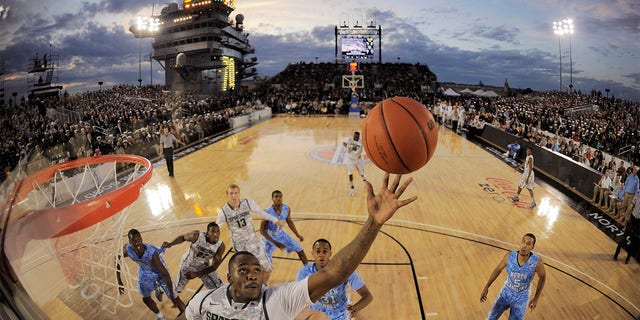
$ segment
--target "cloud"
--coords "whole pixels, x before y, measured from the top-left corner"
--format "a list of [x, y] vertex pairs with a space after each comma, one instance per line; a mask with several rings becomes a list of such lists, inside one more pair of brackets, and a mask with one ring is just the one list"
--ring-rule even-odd
[[[146, 0], [142, 1], [138, 0], [134, 1], [128, 0], [103, 0], [96, 3], [83, 2], [82, 9], [78, 11], [82, 12], [91, 17], [93, 17], [104, 13], [115, 14], [129, 12], [136, 12], [144, 8], [150, 7], [154, 2], [153, 0]], [[155, 14], [156, 14], [160, 11], [158, 10]]]
[[[502, 86], [506, 77], [512, 87], [530, 87], [535, 90], [557, 90], [559, 81], [557, 48], [543, 49], [538, 45], [530, 43], [531, 37], [538, 38], [550, 28], [549, 22], [536, 19], [540, 25], [521, 29], [502, 19], [499, 25], [490, 25], [492, 20], [481, 16], [465, 24], [455, 23], [457, 34], [449, 30], [437, 31], [441, 26], [428, 17], [435, 14], [453, 19], [463, 14], [450, 5], [432, 9], [416, 8], [418, 15], [400, 16], [394, 11], [374, 8], [355, 10], [376, 18], [376, 25], [382, 25], [382, 62], [426, 63], [442, 81], [476, 84], [480, 81], [488, 85]], [[6, 85], [25, 87], [25, 72], [29, 58], [37, 52], [41, 55], [50, 49], [60, 57], [60, 81], [72, 92], [97, 88], [97, 81], [103, 81], [107, 84], [138, 83], [138, 40], [133, 38], [122, 24], [134, 13], [151, 7], [152, 1], [102, 0], [94, 3], [75, 1], [75, 7], [65, 12], [47, 9], [35, 10], [25, 1], [10, 3], [12, 15], [0, 23], [0, 56], [6, 59], [7, 78], [19, 78], [14, 81], [6, 81]], [[259, 74], [272, 76], [283, 70], [288, 64], [303, 61], [335, 62], [335, 24], [319, 25], [308, 29], [294, 28], [289, 31], [271, 19], [259, 25], [244, 23], [259, 63], [257, 67]], [[603, 13], [599, 6], [584, 7], [589, 12], [600, 13], [576, 18], [580, 28], [574, 44], [587, 43], [582, 37], [588, 37], [591, 42], [583, 47], [603, 61], [609, 61], [638, 56], [637, 41], [639, 14], [637, 9]], [[596, 88], [608, 87], [618, 97], [628, 96], [640, 101], [640, 93], [637, 85], [640, 78], [637, 68], [629, 68], [623, 77], [619, 71], [615, 81], [601, 81], [587, 77], [577, 64], [574, 68], [574, 84], [584, 92]], [[163, 72], [154, 61], [154, 82], [163, 82]], [[151, 45], [149, 39], [142, 39], [143, 56], [149, 53]], [[142, 63], [142, 78], [148, 81], [149, 62]], [[618, 36], [607, 36], [607, 30], [619, 30]], [[636, 83], [635, 87], [623, 87], [622, 81]], [[469, 49], [460, 47], [462, 42], [475, 45]], [[376, 63], [379, 43], [375, 41]], [[594, 71], [583, 62], [588, 73]], [[526, 46], [539, 49], [521, 49]], [[580, 53], [579, 46], [573, 52]], [[114, 23], [114, 18], [123, 20]]]
[[451, 32], [452, 38], [469, 42], [476, 42], [480, 38], [487, 39], [499, 42], [508, 43], [514, 45], [520, 45], [518, 38], [520, 36], [521, 30], [516, 27], [512, 27], [505, 25], [495, 26], [491, 26], [483, 23], [478, 20], [474, 23], [466, 30]]
[[485, 25], [474, 25], [470, 32], [474, 36], [476, 36], [496, 41], [510, 43], [515, 45], [519, 45], [521, 43], [516, 39], [520, 31], [517, 27], [510, 27], [503, 25], [494, 27]]
[[[556, 53], [547, 52], [538, 49], [520, 50], [504, 50], [498, 44], [479, 51], [466, 50], [434, 42], [414, 25], [397, 18], [392, 12], [379, 11], [374, 14], [383, 27], [382, 48], [383, 62], [397, 62], [399, 57], [401, 62], [426, 64], [438, 76], [438, 80], [472, 84], [482, 82], [487, 85], [502, 86], [506, 78], [512, 88], [531, 88], [535, 90], [558, 90], [558, 62]], [[335, 50], [334, 25], [314, 28], [308, 32], [286, 33], [282, 35], [266, 35], [254, 32], [251, 39], [260, 63], [257, 67], [261, 75], [274, 75], [285, 68], [287, 64], [301, 61], [312, 62], [317, 55], [321, 61], [333, 62]], [[575, 87], [586, 93], [594, 88], [608, 87], [619, 97], [640, 97], [640, 92], [613, 81], [603, 81], [579, 76], [583, 71], [574, 67], [573, 76]], [[517, 44], [520, 30], [505, 26], [491, 27], [475, 24], [474, 28], [464, 34], [468, 36], [479, 36], [497, 41]], [[630, 78], [637, 80], [638, 75], [629, 75]], [[612, 46], [605, 50], [615, 50]]]
[[640, 73], [632, 73], [630, 74], [625, 74], [624, 77], [632, 79], [635, 84], [640, 84]]

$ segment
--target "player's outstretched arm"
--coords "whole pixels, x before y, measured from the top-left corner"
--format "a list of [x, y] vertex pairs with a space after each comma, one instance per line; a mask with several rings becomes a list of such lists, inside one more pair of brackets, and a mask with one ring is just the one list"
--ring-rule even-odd
[[198, 239], [199, 233], [198, 231], [193, 231], [177, 237], [172, 241], [170, 242], [163, 242], [162, 247], [163, 248], [169, 248], [175, 245], [183, 243], [184, 241], [188, 241], [192, 243], [193, 243]]
[[317, 272], [309, 276], [308, 281], [308, 288], [311, 301], [315, 302], [332, 288], [345, 281], [353, 272], [363, 259], [384, 223], [390, 219], [398, 209], [409, 204], [418, 198], [414, 196], [404, 200], [398, 199], [414, 179], [408, 178], [400, 185], [401, 175], [397, 176], [389, 186], [389, 175], [387, 172], [383, 180], [381, 191], [378, 194], [374, 194], [372, 184], [367, 181], [366, 183], [368, 195], [367, 202], [369, 217], [356, 237], [333, 257], [326, 266]]
[[248, 198], [246, 198], [247, 201], [250, 209], [258, 215], [261, 219], [269, 221], [275, 223], [278, 227], [282, 227], [286, 224], [286, 220], [281, 220], [276, 217], [271, 215], [262, 209], [255, 201], [255, 200]]
[[488, 280], [481, 294], [480, 300], [481, 302], [485, 302], [487, 298], [488, 290], [492, 283], [496, 280], [499, 275], [505, 268], [507, 264], [508, 260], [509, 253], [507, 252], [503, 258], [493, 271]]

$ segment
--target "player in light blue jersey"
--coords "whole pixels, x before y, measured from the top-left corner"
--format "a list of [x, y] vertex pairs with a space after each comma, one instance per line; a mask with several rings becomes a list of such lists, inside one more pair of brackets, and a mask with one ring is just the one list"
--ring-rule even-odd
[[[333, 288], [326, 293], [315, 303], [310, 306], [310, 309], [322, 312], [332, 320], [348, 320], [357, 315], [359, 311], [366, 307], [374, 298], [359, 275], [355, 271], [348, 277], [347, 281]], [[298, 281], [303, 279], [325, 267], [332, 256], [331, 245], [327, 239], [318, 239], [314, 243], [312, 252], [315, 262], [306, 265], [300, 269], [296, 280]], [[351, 305], [350, 294], [350, 288], [353, 288], [361, 297], [359, 301]]]
[[[307, 257], [301, 245], [280, 227], [270, 221], [264, 220], [261, 223], [260, 232], [263, 238], [267, 255], [270, 261], [272, 261], [272, 255], [276, 248], [276, 247], [287, 252], [287, 253], [296, 252], [303, 265], [307, 265], [308, 261]], [[273, 205], [266, 209], [266, 212], [280, 220], [285, 220], [287, 224], [300, 241], [304, 241], [303, 236], [298, 232], [292, 219], [290, 207], [283, 203], [283, 196], [282, 192], [278, 190], [273, 190], [272, 195]]]
[[[128, 233], [129, 244], [124, 245], [122, 256], [126, 258], [128, 257], [139, 265], [138, 274], [138, 289], [144, 303], [151, 311], [155, 313], [158, 319], [166, 319], [151, 296], [152, 292], [156, 289], [159, 285], [173, 303], [173, 308], [177, 308], [183, 313], [186, 307], [174, 290], [172, 282], [164, 261], [159, 255], [164, 252], [164, 248], [159, 248], [150, 244], [143, 242], [142, 237], [139, 231], [135, 229], [131, 229]], [[124, 288], [120, 273], [120, 255], [117, 255], [116, 276], [119, 287], [119, 291], [122, 295]]]
[[[497, 298], [487, 318], [489, 320], [496, 320], [508, 309], [510, 309], [509, 320], [518, 320], [524, 319], [528, 301], [528, 306], [532, 310], [536, 307], [540, 295], [544, 287], [546, 279], [546, 275], [542, 258], [530, 251], [535, 247], [536, 240], [535, 235], [528, 233], [522, 237], [519, 251], [512, 251], [506, 254], [490, 276], [481, 294], [480, 301], [485, 302], [487, 298], [488, 289], [505, 267], [507, 271], [507, 278], [504, 285]], [[534, 277], [534, 273], [538, 275], [538, 281], [534, 297], [529, 302], [530, 290], [530, 286]]]

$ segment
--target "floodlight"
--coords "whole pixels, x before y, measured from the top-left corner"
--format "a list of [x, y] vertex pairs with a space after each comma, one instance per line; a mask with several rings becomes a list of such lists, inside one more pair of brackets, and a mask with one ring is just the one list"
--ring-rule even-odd
[[1, 5], [0, 6], [0, 20], [5, 20], [8, 16], [8, 15], [10, 8], [9, 6], [5, 7]]
[[574, 32], [574, 26], [573, 19], [569, 18], [558, 21], [553, 21], [553, 24], [552, 24], [554, 32], [558, 37], [559, 48], [560, 58], [560, 88], [562, 92], [562, 64], [560, 44], [560, 36], [567, 34], [569, 35], [569, 42], [570, 64], [570, 81], [569, 88], [573, 88], [572, 79], [572, 63], [571, 40], [571, 36]]

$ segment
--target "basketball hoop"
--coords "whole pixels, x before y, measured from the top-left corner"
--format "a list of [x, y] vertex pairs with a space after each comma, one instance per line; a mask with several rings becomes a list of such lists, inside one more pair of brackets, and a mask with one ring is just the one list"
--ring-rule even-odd
[[[99, 309], [116, 315], [118, 305], [126, 307], [133, 305], [133, 299], [128, 292], [135, 291], [135, 276], [131, 274], [126, 264], [122, 264], [122, 279], [127, 290], [125, 295], [119, 294], [115, 277], [117, 256], [121, 254], [126, 238], [124, 228], [128, 214], [126, 209], [138, 198], [142, 187], [150, 180], [152, 173], [152, 164], [147, 158], [133, 155], [115, 154], [81, 159], [55, 165], [41, 170], [18, 182], [9, 198], [9, 215], [5, 236], [5, 249], [15, 275], [20, 274], [21, 268], [28, 270], [35, 269], [44, 259], [60, 263], [51, 267], [62, 271], [69, 287], [65, 291], [79, 294], [94, 311]], [[42, 245], [49, 257], [24, 253], [29, 241]]]
[[[138, 198], [141, 187], [151, 178], [152, 166], [148, 159], [133, 155], [106, 155], [95, 157], [78, 159], [49, 167], [36, 172], [19, 182], [15, 189], [17, 191], [13, 199], [12, 216], [18, 219], [12, 223], [19, 223], [21, 228], [34, 239], [49, 239], [75, 232], [93, 225], [115, 214], [131, 204]], [[75, 169], [85, 169], [81, 173], [69, 177], [69, 172]], [[17, 218], [15, 210], [24, 206], [23, 214]], [[101, 166], [102, 170], [93, 170]], [[139, 170], [142, 166], [147, 170]], [[110, 162], [112, 166], [106, 168]]]
[[350, 75], [343, 75], [342, 78], [342, 88], [346, 88], [351, 89], [352, 93], [356, 93], [356, 89], [363, 89], [364, 87], [364, 76], [362, 75], [357, 75], [354, 74]]

